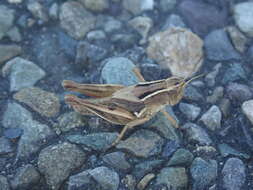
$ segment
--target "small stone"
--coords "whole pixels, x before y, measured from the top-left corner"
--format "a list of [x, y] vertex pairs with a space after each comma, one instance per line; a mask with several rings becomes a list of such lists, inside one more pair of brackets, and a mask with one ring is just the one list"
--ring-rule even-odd
[[178, 189], [187, 189], [188, 183], [188, 179], [185, 168], [181, 167], [165, 167], [167, 168], [163, 168], [157, 176], [156, 181], [155, 183], [158, 185], [162, 184], [166, 185], [167, 188]]
[[0, 184], [1, 190], [10, 190], [10, 187], [8, 181], [6, 177], [2, 175], [0, 175]]
[[94, 150], [101, 151], [105, 151], [110, 148], [112, 144], [116, 139], [118, 135], [117, 133], [101, 132], [100, 133], [96, 133], [85, 135], [69, 135], [65, 137], [71, 142], [76, 144], [80, 144], [86, 147], [91, 148]]
[[253, 22], [251, 18], [253, 17], [253, 2], [248, 1], [248, 2], [239, 3], [235, 5], [234, 10], [234, 18], [237, 25], [240, 29], [242, 31], [246, 33], [249, 37], [253, 37]]
[[141, 180], [144, 176], [150, 172], [151, 172], [158, 168], [163, 164], [163, 160], [149, 160], [141, 162], [136, 165], [135, 166], [132, 173], [137, 179], [137, 180]]
[[85, 8], [94, 12], [100, 12], [104, 11], [109, 8], [109, 4], [108, 0], [79, 0], [79, 2], [83, 4]]
[[194, 157], [193, 154], [189, 151], [185, 149], [181, 148], [177, 150], [173, 155], [167, 164], [167, 166], [189, 166], [193, 160]]
[[231, 104], [229, 100], [230, 99], [224, 98], [222, 98], [219, 104], [219, 107], [224, 117], [228, 117], [231, 111]]
[[10, 140], [4, 137], [0, 137], [0, 155], [3, 155], [8, 154], [14, 152], [14, 148], [12, 146], [10, 141], [8, 141]]
[[171, 14], [166, 20], [164, 26], [163, 25], [162, 30], [168, 30], [166, 29], [177, 27], [182, 28], [186, 28], [186, 26], [182, 19], [179, 15], [173, 14]]
[[206, 101], [209, 103], [214, 104], [220, 100], [223, 96], [224, 92], [224, 88], [221, 86], [219, 86], [215, 88], [212, 95], [208, 96], [207, 95]]
[[12, 58], [20, 54], [21, 54], [22, 50], [22, 48], [20, 46], [16, 45], [0, 45], [0, 65], [6, 61], [7, 61]]
[[3, 5], [0, 5], [0, 27], [1, 25], [0, 30], [0, 40], [2, 39], [11, 28], [13, 24], [15, 16], [14, 15], [14, 10], [10, 9]]
[[107, 155], [103, 156], [103, 161], [112, 167], [115, 168], [122, 170], [128, 170], [131, 166], [127, 161], [125, 157], [125, 153], [121, 152], [112, 152], [114, 153], [105, 154]]
[[22, 3], [23, 0], [8, 0], [8, 3], [15, 4]]
[[191, 175], [193, 179], [193, 189], [200, 190], [205, 189], [209, 186], [212, 181], [216, 180], [217, 176], [217, 172], [218, 168], [217, 162], [214, 160], [212, 160], [206, 161], [199, 157], [195, 158], [192, 164], [190, 169]]
[[180, 28], [169, 28], [168, 30], [161, 32], [157, 33], [149, 38], [149, 45], [147, 48], [147, 53], [149, 57], [155, 60], [165, 68], [169, 68], [172, 74], [173, 75], [185, 78], [193, 76], [198, 70], [201, 66], [203, 61], [203, 52], [202, 48], [203, 44], [202, 40], [196, 35], [190, 31], [186, 29]]
[[59, 188], [64, 180], [66, 180], [69, 175], [73, 170], [78, 168], [82, 166], [85, 160], [85, 153], [82, 151], [75, 145], [68, 143], [63, 143], [49, 146], [45, 148], [41, 151], [39, 155], [38, 162], [39, 171], [45, 176], [47, 184], [49, 185], [50, 189], [59, 189]]
[[87, 38], [89, 41], [104, 40], [106, 39], [106, 35], [104, 31], [100, 30], [96, 30], [92, 31], [87, 34]]
[[223, 74], [222, 84], [226, 84], [230, 82], [233, 82], [237, 80], [244, 79], [242, 80], [247, 80], [246, 72], [245, 71], [243, 67], [242, 68], [242, 64], [238, 63], [232, 63], [234, 64], [230, 64], [229, 68], [226, 70], [224, 76]]
[[2, 69], [3, 76], [5, 77], [9, 74], [10, 84], [10, 91], [17, 91], [23, 88], [33, 86], [34, 84], [45, 76], [45, 72], [35, 64], [34, 63], [19, 57], [12, 59], [6, 63]]
[[208, 159], [215, 158], [217, 155], [217, 150], [212, 146], [198, 146], [194, 151], [194, 153], [198, 156], [200, 156], [206, 159]]
[[214, 105], [205, 113], [204, 113], [200, 119], [200, 121], [201, 121], [205, 124], [207, 128], [213, 131], [214, 131], [220, 128], [221, 127], [221, 123], [222, 115], [220, 110], [218, 106]]
[[133, 72], [133, 69], [136, 67], [131, 60], [128, 59], [123, 57], [113, 57], [106, 60], [105, 59], [105, 64], [102, 70], [101, 75], [102, 80], [109, 84], [119, 84], [129, 86], [127, 85], [132, 85], [138, 83], [139, 80], [138, 79]]
[[121, 181], [124, 185], [124, 186], [130, 190], [135, 190], [136, 184], [136, 180], [133, 175], [129, 175], [129, 174], [125, 176]]
[[37, 171], [33, 165], [30, 164], [17, 168], [17, 172], [14, 177], [15, 178], [11, 181], [11, 185], [13, 189], [28, 189], [33, 187], [38, 184], [40, 179], [40, 175], [38, 171]]
[[120, 142], [116, 147], [119, 149], [124, 149], [131, 152], [132, 153], [136, 156], [140, 157], [144, 157], [146, 158], [150, 156], [153, 156], [158, 154], [162, 151], [162, 147], [164, 143], [164, 141], [160, 136], [155, 133], [148, 130], [141, 129], [141, 130], [136, 131], [136, 132], [125, 140]]
[[241, 107], [244, 114], [245, 114], [252, 124], [253, 124], [253, 100], [247, 100], [249, 101], [245, 101], [242, 105], [242, 107]]
[[213, 6], [213, 0], [212, 3], [205, 3], [208, 1], [205, 1], [185, 0], [180, 3], [178, 7], [179, 11], [190, 27], [193, 31], [202, 36], [206, 35], [209, 32], [217, 28], [221, 28], [227, 24], [228, 16], [227, 5], [228, 4], [220, 2], [222, 3], [217, 6]]
[[246, 85], [245, 84], [233, 83], [229, 83], [226, 89], [226, 94], [228, 95], [229, 99], [234, 101], [237, 102], [242, 102], [246, 101], [250, 99], [252, 99], [253, 95], [253, 93], [250, 88]]
[[191, 101], [197, 101], [195, 102], [203, 101], [204, 99], [203, 95], [193, 86], [192, 85], [188, 85], [185, 89], [185, 91], [183, 97], [185, 99]]
[[71, 176], [69, 178], [68, 185], [68, 189], [66, 190], [81, 190], [85, 188], [88, 190], [89, 188], [91, 189], [95, 189], [95, 185], [96, 187], [95, 183], [94, 185], [92, 179], [89, 173], [90, 170], [86, 170], [82, 172]]
[[27, 6], [27, 9], [32, 13], [34, 17], [40, 19], [44, 22], [47, 22], [49, 19], [48, 14], [42, 4], [41, 4], [37, 1], [31, 1], [33, 2], [29, 2]]
[[216, 79], [216, 77], [218, 74], [222, 65], [223, 64], [219, 63], [215, 65], [212, 71], [205, 76], [205, 80], [207, 84], [207, 85], [211, 87], [215, 85]]
[[208, 145], [212, 144], [212, 141], [209, 136], [204, 129], [197, 125], [193, 123], [187, 123], [181, 127], [185, 130], [188, 141], [199, 144], [200, 145]]
[[65, 113], [59, 117], [57, 119], [58, 122], [57, 123], [54, 127], [55, 129], [56, 130], [60, 132], [67, 132], [73, 129], [84, 126], [85, 124], [81, 115], [76, 112], [67, 112], [69, 113]]
[[201, 108], [198, 107], [194, 105], [185, 103], [180, 103], [179, 106], [180, 111], [184, 114], [187, 118], [188, 119], [192, 121], [194, 121], [199, 115], [201, 111]]
[[59, 11], [59, 7], [57, 3], [53, 3], [50, 8], [49, 11], [49, 16], [53, 19], [55, 20], [58, 19]]
[[248, 154], [242, 153], [236, 150], [230, 146], [226, 144], [219, 144], [218, 147], [220, 152], [223, 157], [233, 156], [237, 156], [243, 158], [248, 159], [251, 157]]
[[127, 10], [131, 12], [131, 13], [136, 15], [139, 14], [144, 11], [151, 10], [154, 8], [154, 0], [123, 0], [123, 7]]
[[177, 2], [177, 0], [161, 0], [159, 6], [160, 4], [160, 7], [163, 12], [167, 12], [172, 11], [175, 6]]
[[172, 154], [179, 148], [180, 148], [180, 145], [178, 141], [170, 140], [172, 141], [167, 142], [164, 147], [163, 151], [162, 156], [166, 158], [171, 157]]
[[137, 188], [140, 190], [145, 190], [146, 187], [150, 181], [154, 178], [155, 178], [155, 175], [153, 173], [149, 173], [151, 174], [148, 174], [142, 178], [140, 182], [137, 184]]
[[89, 173], [96, 182], [100, 184], [103, 189], [114, 190], [118, 190], [119, 182], [119, 175], [114, 171], [106, 167], [102, 166], [94, 169], [89, 172]]
[[130, 25], [131, 26], [142, 36], [142, 38], [139, 43], [139, 44], [143, 44], [146, 43], [149, 32], [153, 26], [153, 20], [151, 18], [142, 16], [139, 16], [134, 18], [128, 22]]
[[113, 33], [118, 32], [122, 29], [123, 25], [121, 21], [114, 18], [115, 17], [100, 15], [102, 16], [98, 16], [96, 24], [97, 28], [103, 28], [104, 31], [108, 34], [109, 34]]
[[111, 41], [116, 49], [120, 49], [124, 50], [132, 48], [136, 45], [136, 41], [138, 40], [138, 36], [134, 33], [127, 33], [129, 34], [121, 33], [117, 33], [111, 36]]
[[226, 33], [223, 29], [218, 29], [220, 30], [215, 30], [209, 33], [205, 38], [205, 47], [208, 59], [216, 61], [226, 61], [232, 59], [240, 59], [240, 57], [239, 53], [235, 51]]
[[11, 28], [6, 34], [6, 36], [7, 36], [14, 42], [21, 42], [22, 40], [22, 36], [20, 32], [18, 27], [15, 26]]
[[227, 190], [240, 190], [244, 184], [246, 179], [246, 175], [245, 171], [246, 169], [244, 164], [240, 159], [236, 158], [229, 158], [226, 162], [222, 170], [223, 180], [223, 187]]
[[55, 94], [48, 92], [36, 87], [31, 87], [29, 88], [25, 88], [14, 94], [14, 99], [15, 99], [23, 103], [24, 103], [39, 113], [43, 116], [49, 117], [53, 117], [57, 115], [60, 109], [60, 103], [58, 98]]
[[72, 37], [77, 40], [81, 39], [91, 30], [95, 27], [95, 17], [82, 6], [79, 2], [73, 1], [68, 1], [64, 3], [63, 3], [60, 8], [60, 15], [59, 13], [60, 23], [62, 28], [67, 31], [68, 34]]
[[245, 51], [247, 42], [247, 38], [235, 27], [233, 26], [231, 26], [227, 28], [227, 30], [234, 46], [238, 52], [243, 53]]

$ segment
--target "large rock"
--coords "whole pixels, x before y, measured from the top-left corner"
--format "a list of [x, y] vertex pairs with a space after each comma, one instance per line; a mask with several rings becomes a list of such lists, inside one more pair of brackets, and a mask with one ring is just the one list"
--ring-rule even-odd
[[79, 168], [77, 167], [81, 167], [84, 162], [86, 157], [85, 153], [81, 150], [75, 145], [68, 143], [65, 142], [60, 144], [49, 146], [42, 150], [39, 155], [38, 162], [38, 166], [41, 173], [45, 176], [47, 183], [50, 187], [52, 189], [59, 189], [62, 183], [69, 175], [73, 170]]
[[66, 30], [68, 34], [72, 37], [76, 39], [80, 39], [84, 37], [87, 33], [95, 27], [95, 21], [96, 21], [95, 17], [82, 6], [83, 5], [78, 2], [74, 1], [66, 1], [60, 8], [60, 15], [59, 13], [61, 27]]
[[57, 115], [60, 109], [60, 105], [59, 98], [53, 93], [48, 92], [43, 90], [39, 88], [33, 87], [29, 87], [31, 88], [25, 88], [21, 90], [14, 95], [14, 99], [15, 99], [23, 103], [24, 103], [39, 113], [43, 116], [49, 117], [53, 117]]
[[188, 0], [184, 0], [179, 6], [179, 10], [190, 27], [193, 31], [200, 35], [204, 35], [208, 33], [210, 31], [216, 28], [218, 28], [224, 26], [227, 22], [227, 15], [228, 17], [226, 5], [221, 9], [218, 8], [210, 4], [204, 3], [204, 1]]
[[240, 29], [241, 31], [245, 32], [248, 36], [253, 37], [253, 2], [248, 2], [250, 1], [246, 2], [245, 2], [237, 4], [234, 8], [234, 18], [236, 23]]
[[42, 69], [32, 62], [19, 57], [17, 57], [7, 62], [4, 66], [2, 70], [3, 75], [4, 77], [9, 76], [10, 84], [10, 91], [16, 91], [26, 87], [30, 87], [32, 86], [46, 75], [44, 71]]
[[147, 49], [147, 53], [149, 57], [156, 60], [160, 64], [166, 68], [169, 68], [172, 74], [173, 75], [181, 77], [190, 77], [194, 75], [198, 71], [202, 64], [203, 60], [203, 52], [202, 48], [203, 44], [202, 40], [196, 35], [190, 31], [186, 29], [180, 28], [169, 28], [168, 30], [161, 32], [157, 33], [149, 38], [149, 45]]

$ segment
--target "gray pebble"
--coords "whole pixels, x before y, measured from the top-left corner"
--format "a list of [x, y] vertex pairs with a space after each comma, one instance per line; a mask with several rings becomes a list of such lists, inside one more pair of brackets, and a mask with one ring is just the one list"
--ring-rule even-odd
[[222, 115], [220, 110], [218, 106], [214, 105], [205, 113], [204, 113], [200, 119], [200, 121], [202, 121], [208, 129], [212, 130], [213, 131], [214, 131], [220, 128], [221, 127], [221, 123]]
[[184, 114], [187, 118], [188, 119], [192, 121], [194, 121], [199, 115], [201, 111], [201, 108], [197, 106], [190, 104], [184, 103], [180, 103], [179, 106], [180, 111]]

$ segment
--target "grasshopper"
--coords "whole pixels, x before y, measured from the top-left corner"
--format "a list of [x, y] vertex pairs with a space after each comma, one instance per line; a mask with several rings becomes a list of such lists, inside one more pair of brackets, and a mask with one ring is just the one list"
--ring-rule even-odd
[[177, 123], [174, 118], [167, 113], [163, 108], [167, 105], [172, 106], [176, 104], [182, 99], [185, 87], [193, 80], [199, 77], [199, 76], [193, 78], [187, 81], [183, 78], [179, 77], [171, 77], [166, 79], [146, 82], [140, 73], [137, 68], [134, 71], [139, 79], [143, 81], [135, 85], [128, 86], [109, 84], [80, 84], [69, 80], [65, 80], [61, 83], [65, 90], [77, 92], [81, 93], [87, 96], [93, 97], [94, 98], [82, 99], [74, 95], [65, 95], [65, 102], [74, 108], [74, 110], [84, 115], [96, 115], [114, 124], [124, 125], [124, 127], [113, 144], [114, 147], [122, 138], [127, 130], [144, 123], [152, 118], [157, 112], [162, 111], [175, 127], [178, 127]]

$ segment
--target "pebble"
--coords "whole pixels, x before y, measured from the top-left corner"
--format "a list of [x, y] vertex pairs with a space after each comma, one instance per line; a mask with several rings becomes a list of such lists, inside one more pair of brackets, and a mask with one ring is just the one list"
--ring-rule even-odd
[[91, 31], [87, 34], [87, 38], [90, 42], [98, 40], [104, 40], [106, 39], [106, 35], [104, 31], [102, 30], [93, 30], [95, 31]]
[[236, 51], [232, 45], [226, 33], [223, 29], [220, 29], [212, 31], [205, 37], [204, 43], [206, 51], [207, 57], [209, 59], [215, 61], [227, 61], [233, 59], [240, 59], [240, 56], [238, 52], [236, 52]]
[[181, 148], [177, 150], [173, 155], [167, 164], [167, 166], [189, 166], [192, 162], [194, 158], [193, 154], [188, 150]]
[[59, 134], [62, 132], [68, 132], [72, 130], [73, 129], [81, 127], [85, 125], [84, 119], [83, 118], [79, 113], [75, 112], [68, 112], [61, 115], [57, 118], [57, 124], [54, 125], [54, 128], [57, 132]]
[[17, 91], [23, 88], [32, 86], [38, 81], [43, 78], [46, 74], [42, 69], [32, 62], [24, 59], [20, 57], [15, 57], [17, 58], [12, 59], [6, 63], [2, 69], [2, 73], [4, 77], [9, 76], [10, 84], [10, 91]]
[[164, 141], [160, 136], [155, 133], [148, 130], [141, 129], [139, 130], [138, 130], [132, 135], [125, 140], [120, 142], [116, 147], [119, 149], [123, 149], [128, 151], [132, 153], [136, 156], [138, 157], [142, 157], [146, 158], [152, 156], [157, 155], [162, 152], [162, 147], [164, 143]]
[[81, 150], [75, 145], [66, 142], [58, 144], [49, 146], [43, 149], [40, 153], [38, 159], [38, 167], [41, 174], [45, 177], [46, 181], [50, 188], [51, 189], [59, 189], [64, 180], [66, 180], [71, 172], [75, 169], [79, 168], [83, 165], [86, 156], [84, 152]]
[[196, 143], [200, 145], [208, 145], [212, 144], [212, 141], [209, 136], [207, 132], [201, 127], [193, 123], [187, 123], [182, 126], [183, 131], [184, 130], [185, 130], [186, 135], [189, 142]]
[[179, 141], [171, 140], [167, 142], [164, 147], [163, 150], [162, 156], [166, 158], [171, 157], [172, 154], [179, 148], [180, 148], [180, 146]]
[[224, 117], [228, 117], [231, 112], [231, 103], [229, 99], [227, 98], [223, 98], [220, 100], [219, 107]]
[[31, 1], [33, 2], [29, 2], [27, 6], [27, 9], [32, 13], [34, 17], [39, 19], [43, 21], [44, 22], [48, 22], [49, 18], [48, 14], [42, 4], [36, 1]]
[[126, 154], [122, 152], [113, 152], [108, 154], [107, 154], [102, 157], [104, 158], [102, 158], [104, 162], [108, 164], [110, 166], [117, 169], [123, 170], [127, 170], [131, 168], [131, 166], [127, 160], [126, 159]]
[[176, 5], [177, 1], [178, 0], [161, 0], [159, 4], [160, 8], [163, 12], [168, 12], [173, 10]]
[[50, 18], [55, 19], [53, 20], [57, 20], [59, 16], [59, 5], [57, 3], [53, 3], [49, 9], [49, 14]]
[[227, 30], [231, 40], [232, 40], [233, 46], [234, 44], [235, 49], [241, 53], [243, 53], [245, 51], [247, 43], [247, 38], [234, 26], [230, 26], [225, 30]]
[[247, 154], [243, 153], [236, 150], [230, 146], [226, 144], [219, 144], [218, 147], [220, 152], [223, 158], [224, 157], [233, 156], [237, 156], [245, 159], [249, 159], [251, 157]]
[[158, 185], [165, 184], [167, 188], [178, 189], [187, 189], [188, 183], [188, 177], [186, 171], [186, 169], [182, 167], [164, 167], [157, 176], [155, 184]]
[[162, 32], [158, 32], [149, 38], [149, 45], [147, 48], [147, 53], [149, 57], [155, 60], [165, 68], [169, 68], [172, 74], [172, 75], [185, 78], [193, 76], [197, 72], [201, 66], [203, 61], [203, 49], [202, 51], [203, 42], [197, 35], [186, 29], [180, 28], [170, 28]]
[[210, 2], [209, 4], [202, 2], [204, 1], [185, 0], [180, 3], [178, 8], [180, 13], [189, 25], [192, 30], [198, 34], [202, 36], [206, 35], [206, 34], [214, 29], [222, 27], [226, 25], [228, 16], [227, 12], [226, 7], [219, 7], [213, 6]]
[[149, 33], [153, 26], [153, 20], [151, 18], [143, 16], [140, 16], [136, 17], [132, 19], [127, 23], [134, 28], [142, 37], [142, 38], [139, 43], [140, 44], [145, 44], [147, 42], [147, 38]]
[[29, 159], [31, 155], [37, 152], [46, 142], [46, 140], [54, 136], [54, 134], [48, 126], [44, 124], [42, 124], [37, 121], [33, 120], [32, 115], [31, 113], [17, 103], [8, 103], [7, 108], [3, 115], [2, 124], [5, 128], [20, 128], [23, 132], [23, 133], [18, 143], [17, 154], [16, 160], [19, 160], [20, 158]]
[[227, 87], [226, 88], [226, 93], [230, 100], [232, 100], [236, 102], [243, 102], [253, 98], [253, 93], [249, 87], [248, 86], [244, 84], [234, 83], [229, 83]]
[[22, 135], [24, 131], [20, 128], [9, 128], [3, 131], [5, 132], [3, 133], [5, 137], [11, 140], [14, 140], [18, 138]]
[[94, 12], [100, 12], [104, 11], [109, 8], [109, 4], [108, 0], [79, 0], [79, 2], [83, 4], [85, 8]]
[[218, 86], [213, 90], [213, 94], [209, 96], [207, 96], [206, 101], [209, 103], [214, 104], [220, 100], [223, 96], [224, 92], [224, 88], [222, 86]]
[[209, 130], [214, 131], [220, 128], [221, 126], [222, 113], [221, 112], [218, 106], [214, 105], [211, 107], [210, 107], [208, 111], [204, 113], [200, 119], [200, 121], [202, 121]]
[[21, 42], [22, 40], [22, 36], [18, 27], [15, 26], [13, 27], [6, 33], [6, 37], [7, 36], [12, 40], [10, 41], [17, 42]]
[[238, 63], [233, 63], [229, 65], [229, 66], [223, 75], [222, 82], [221, 80], [222, 84], [226, 84], [230, 82], [233, 82], [237, 80], [244, 79], [242, 80], [247, 80], [246, 72], [245, 71], [243, 67], [242, 68], [242, 64]]
[[241, 190], [246, 180], [246, 169], [244, 164], [240, 159], [236, 158], [229, 158], [226, 162], [222, 170], [223, 180], [223, 185], [224, 189], [229, 190]]
[[127, 49], [129, 49], [133, 47], [138, 39], [138, 36], [134, 33], [127, 33], [129, 34], [121, 33], [116, 33], [111, 36], [111, 41], [113, 44], [115, 49], [122, 49], [120, 50], [125, 51]]
[[13, 97], [20, 102], [24, 103], [43, 116], [49, 117], [53, 117], [57, 115], [59, 112], [60, 108], [60, 104], [59, 99], [54, 93], [48, 92], [36, 87], [29, 87], [31, 88], [26, 88], [22, 89], [16, 93], [15, 93]]
[[96, 20], [94, 16], [83, 7], [79, 2], [75, 1], [67, 1], [61, 5], [59, 14], [60, 22], [61, 27], [73, 38], [78, 40], [83, 38], [90, 30], [94, 29]]
[[2, 175], [0, 175], [0, 186], [2, 189], [3, 190], [10, 190], [10, 187], [8, 181], [6, 177]]
[[84, 146], [92, 149], [98, 151], [105, 151], [110, 148], [112, 144], [116, 139], [118, 135], [118, 133], [102, 132], [98, 133], [96, 133], [85, 135], [67, 135], [66, 137], [68, 140], [69, 141], [76, 144], [80, 144]]
[[253, 99], [252, 99], [244, 102], [243, 103], [242, 105], [241, 108], [243, 112], [253, 125]]
[[101, 75], [102, 80], [106, 83], [111, 84], [119, 84], [128, 86], [131, 85], [138, 83], [139, 80], [138, 79], [133, 72], [133, 69], [136, 67], [132, 61], [124, 57], [113, 57], [105, 60], [105, 64], [102, 70]]
[[135, 165], [133, 170], [132, 173], [137, 179], [137, 180], [141, 180], [144, 176], [160, 167], [161, 167], [161, 166], [163, 162], [163, 160], [144, 160], [144, 161], [139, 163]]
[[217, 64], [213, 67], [212, 71], [205, 76], [205, 81], [209, 87], [211, 87], [215, 85], [216, 79], [217, 76], [222, 66], [222, 65], [223, 64], [219, 63]]
[[193, 179], [193, 189], [198, 190], [202, 190], [207, 188], [211, 183], [212, 182], [216, 180], [217, 176], [218, 165], [216, 160], [210, 160], [206, 161], [199, 157], [196, 157], [192, 163], [190, 170], [191, 175]]
[[253, 37], [253, 22], [251, 18], [253, 17], [253, 2], [247, 1], [248, 2], [239, 3], [235, 5], [233, 10], [234, 12], [234, 18], [236, 23], [240, 30], [246, 33], [249, 37]]
[[14, 189], [27, 189], [31, 188], [35, 185], [39, 184], [40, 176], [39, 172], [37, 170], [33, 165], [29, 164], [26, 165], [19, 168], [17, 168], [17, 172], [16, 173], [13, 180], [11, 180], [11, 187]]
[[97, 19], [96, 26], [99, 28], [103, 28], [104, 31], [108, 34], [119, 32], [120, 32], [121, 28], [122, 30], [123, 25], [121, 21], [114, 18], [114, 17], [102, 15], [100, 17], [99, 15]]
[[128, 190], [135, 190], [135, 187], [137, 183], [136, 180], [133, 175], [131, 175], [127, 174], [121, 181]]
[[119, 184], [119, 175], [114, 171], [106, 167], [102, 166], [97, 168], [96, 168], [90, 171], [89, 173], [94, 180], [102, 187], [104, 188], [102, 189], [118, 190]]
[[82, 190], [83, 188], [87, 188], [87, 189], [91, 188], [95, 189], [96, 185], [94, 183], [96, 182], [93, 182], [91, 177], [89, 173], [90, 169], [88, 170], [86, 170], [76, 174], [70, 176], [68, 182], [68, 186], [67, 190]]
[[13, 24], [15, 16], [13, 15], [15, 14], [14, 10], [10, 9], [3, 5], [0, 5], [0, 27], [1, 25], [0, 32], [0, 40], [2, 39], [11, 28]]
[[149, 184], [151, 180], [155, 178], [155, 174], [151, 173], [149, 174], [148, 174], [142, 178], [140, 182], [137, 184], [137, 188], [140, 190], [145, 190], [146, 186]]
[[16, 45], [12, 44], [14, 45], [0, 45], [0, 65], [12, 58], [16, 56], [21, 54], [22, 50], [22, 48], [20, 46]]
[[186, 118], [192, 121], [194, 121], [199, 115], [201, 111], [201, 108], [197, 106], [190, 104], [184, 103], [180, 103], [179, 106], [180, 111], [186, 116]]
[[153, 10], [154, 6], [154, 0], [123, 0], [123, 5], [124, 9], [125, 9], [135, 15], [139, 14], [144, 11]]
[[24, 1], [22, 0], [7, 0], [9, 4], [10, 3], [15, 4], [22, 3]]
[[186, 26], [182, 19], [179, 15], [173, 14], [171, 14], [166, 20], [164, 26], [163, 24], [162, 30], [166, 30], [170, 28], [177, 27], [182, 28], [186, 28]]
[[200, 102], [204, 100], [204, 98], [202, 94], [193, 86], [192, 85], [188, 85], [185, 89], [185, 91], [183, 97], [183, 98], [187, 100], [192, 101]]

